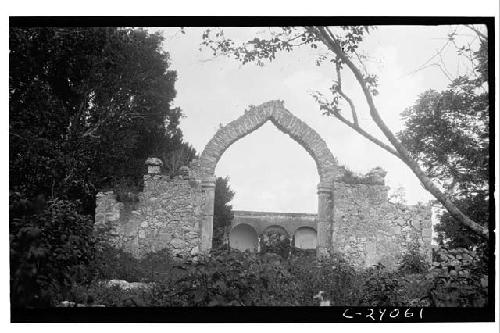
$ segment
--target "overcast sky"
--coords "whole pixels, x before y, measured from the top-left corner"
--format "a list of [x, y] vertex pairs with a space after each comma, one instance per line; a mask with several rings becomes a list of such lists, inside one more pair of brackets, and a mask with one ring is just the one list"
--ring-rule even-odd
[[[407, 203], [425, 202], [431, 198], [411, 171], [402, 162], [357, 134], [334, 118], [323, 116], [311, 95], [314, 90], [327, 91], [334, 78], [334, 68], [330, 65], [315, 66], [315, 56], [318, 52], [307, 47], [288, 53], [280, 54], [275, 61], [262, 67], [254, 65], [242, 65], [234, 60], [223, 57], [214, 58], [207, 49], [199, 50], [203, 28], [186, 28], [186, 35], [173, 28], [154, 28], [163, 32], [165, 38], [164, 47], [171, 57], [171, 69], [178, 71], [178, 79], [175, 85], [178, 94], [173, 104], [181, 107], [184, 115], [180, 125], [186, 140], [200, 153], [219, 127], [241, 116], [248, 105], [257, 105], [273, 99], [283, 99], [286, 108], [318, 132], [339, 162], [355, 172], [365, 173], [378, 165], [387, 170], [386, 184], [394, 189], [401, 186], [405, 188]], [[301, 146], [268, 122], [255, 132], [234, 143], [223, 155], [216, 169], [216, 176], [230, 176], [230, 186], [237, 192], [232, 204], [235, 210], [317, 213], [316, 187], [319, 181], [314, 161]], [[414, 103], [418, 95], [428, 89], [444, 90], [450, 82], [436, 65], [414, 72], [424, 64], [445, 44], [448, 33], [455, 31], [470, 40], [473, 36], [464, 27], [442, 26], [427, 27], [415, 26], [382, 26], [373, 31], [362, 43], [362, 50], [371, 58], [367, 65], [370, 71], [379, 75], [379, 94], [375, 101], [381, 115], [389, 127], [396, 132], [402, 129], [401, 112]], [[361, 125], [379, 138], [384, 138], [370, 119], [361, 91], [352, 78], [345, 73], [342, 87], [352, 98], [358, 111]], [[452, 76], [464, 70], [466, 62], [459, 58], [451, 45], [442, 52], [442, 61]], [[267, 29], [254, 28], [225, 28], [226, 34], [237, 39], [253, 38]], [[429, 64], [441, 61], [436, 56]]]

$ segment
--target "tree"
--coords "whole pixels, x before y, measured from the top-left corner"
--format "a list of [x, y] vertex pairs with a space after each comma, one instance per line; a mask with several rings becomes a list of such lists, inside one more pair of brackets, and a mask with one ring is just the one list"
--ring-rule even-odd
[[176, 144], [177, 148], [173, 149], [175, 150], [165, 149], [161, 154], [162, 158], [164, 162], [164, 168], [168, 174], [168, 175], [173, 176], [177, 175], [181, 166], [188, 166], [192, 159], [194, 159], [197, 155], [196, 150], [191, 146], [187, 143]]
[[228, 176], [224, 178], [220, 177], [217, 177], [216, 182], [214, 202], [213, 231], [213, 248], [219, 247], [224, 244], [224, 238], [228, 231], [234, 216], [231, 205], [229, 204], [234, 197], [235, 192], [230, 189]]
[[[177, 108], [171, 108], [170, 104], [176, 93], [174, 87], [176, 73], [168, 70], [168, 54], [161, 50], [162, 37], [157, 34], [149, 34], [143, 30], [107, 28], [11, 28], [9, 49], [10, 149], [11, 188], [31, 194], [43, 193], [49, 197], [68, 195], [68, 189], [74, 182], [84, 182], [99, 188], [113, 185], [116, 180], [125, 177], [138, 181], [142, 178], [145, 158], [158, 152], [171, 141], [179, 142], [182, 135], [178, 127], [181, 111]], [[71, 199], [83, 198], [82, 192], [77, 190]], [[88, 207], [87, 212], [92, 212], [94, 207]]]
[[[488, 51], [487, 39], [482, 37], [479, 49], [472, 53], [473, 71], [467, 75], [460, 76], [452, 81], [447, 90], [440, 92], [429, 90], [420, 95], [415, 104], [404, 112], [405, 130], [398, 133], [398, 137], [415, 159], [419, 160], [427, 175], [442, 187], [462, 211], [487, 228], [489, 216], [489, 114], [487, 85]], [[448, 212], [441, 215], [441, 222], [436, 228], [440, 242], [449, 239], [449, 245], [453, 247], [472, 247], [482, 240], [478, 237], [468, 232], [463, 226], [457, 225], [454, 218]]]
[[47, 305], [54, 301], [54, 297], [63, 295], [65, 290], [84, 275], [85, 269], [93, 259], [95, 241], [93, 225], [96, 189], [114, 186], [121, 178], [137, 184], [143, 177], [145, 159], [152, 155], [176, 149], [182, 142], [182, 133], [178, 127], [181, 110], [169, 106], [176, 93], [174, 87], [177, 73], [168, 70], [168, 54], [161, 49], [162, 37], [139, 29], [105, 28], [25, 28], [11, 27], [9, 31], [9, 173], [10, 180], [9, 214], [11, 297], [15, 306]]
[[[309, 26], [307, 27], [284, 27], [276, 29], [270, 29], [268, 37], [257, 37], [252, 40], [238, 44], [226, 37], [222, 29], [217, 30], [215, 34], [208, 28], [203, 35], [202, 44], [212, 50], [214, 55], [221, 54], [235, 58], [244, 64], [254, 62], [260, 65], [264, 64], [263, 60], [273, 61], [279, 51], [290, 52], [303, 45], [308, 45], [313, 48], [320, 48], [323, 52], [316, 60], [317, 65], [323, 62], [331, 62], [336, 78], [330, 90], [332, 96], [326, 97], [318, 93], [314, 95], [325, 115], [333, 116], [373, 143], [397, 157], [408, 166], [421, 182], [424, 188], [432, 194], [448, 211], [456, 220], [482, 237], [487, 239], [489, 235], [488, 229], [463, 213], [453, 202], [431, 179], [424, 171], [405, 146], [387, 126], [381, 117], [374, 100], [374, 96], [378, 95], [377, 86], [377, 77], [368, 73], [363, 63], [365, 57], [357, 51], [360, 43], [371, 28], [366, 26], [345, 26], [339, 27]], [[388, 144], [376, 138], [360, 126], [354, 101], [342, 90], [342, 76], [346, 69], [351, 72], [363, 93], [371, 118], [387, 139]], [[339, 106], [339, 101], [345, 101], [349, 107], [352, 120], [347, 119]]]

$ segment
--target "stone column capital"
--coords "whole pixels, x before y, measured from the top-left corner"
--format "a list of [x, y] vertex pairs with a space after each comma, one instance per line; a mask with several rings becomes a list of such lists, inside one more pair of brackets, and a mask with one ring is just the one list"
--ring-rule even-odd
[[203, 179], [202, 178], [201, 185], [204, 188], [215, 188], [216, 182], [216, 177], [207, 177]]
[[332, 184], [330, 183], [320, 182], [317, 187], [317, 193], [318, 195], [323, 194], [330, 194], [332, 190]]

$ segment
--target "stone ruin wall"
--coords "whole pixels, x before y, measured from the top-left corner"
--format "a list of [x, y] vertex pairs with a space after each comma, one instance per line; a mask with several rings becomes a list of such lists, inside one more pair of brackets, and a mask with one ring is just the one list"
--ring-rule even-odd
[[[331, 244], [333, 252], [340, 252], [356, 267], [367, 267], [380, 263], [388, 267], [395, 267], [400, 259], [414, 244], [418, 244], [422, 255], [430, 262], [432, 253], [431, 246], [432, 229], [431, 220], [431, 207], [424, 205], [409, 206], [388, 202], [388, 187], [382, 184], [354, 184], [336, 180], [333, 187], [333, 200], [330, 204], [331, 232]], [[204, 203], [204, 193], [200, 183], [191, 172], [189, 177], [181, 176], [171, 179], [167, 176], [158, 174], [145, 174], [144, 191], [138, 194], [138, 202], [118, 202], [112, 191], [98, 193], [96, 215], [96, 224], [110, 222], [113, 227], [110, 241], [113, 245], [131, 253], [136, 257], [140, 257], [149, 252], [159, 251], [165, 248], [170, 249], [174, 256], [186, 257], [200, 252], [202, 214]]]
[[341, 182], [334, 182], [334, 200], [332, 214], [333, 218], [332, 229], [332, 247], [335, 252], [343, 253], [352, 264], [359, 267], [368, 267], [380, 263], [389, 268], [395, 268], [403, 255], [409, 251], [414, 245], [418, 245], [420, 252], [430, 264], [432, 258], [431, 237], [432, 239], [431, 207], [427, 205], [419, 205], [409, 206], [397, 203], [388, 202], [388, 188], [382, 184], [352, 184]]
[[200, 249], [200, 216], [203, 202], [200, 182], [180, 176], [174, 179], [158, 174], [147, 174], [144, 181], [144, 190], [138, 196], [138, 202], [118, 202], [112, 191], [97, 194], [96, 224], [111, 223], [112, 228], [110, 243], [138, 258], [149, 252], [156, 252], [166, 248], [170, 249], [173, 255], [183, 257], [197, 254]]
[[192, 162], [189, 170], [185, 167], [183, 175], [173, 179], [160, 175], [161, 160], [153, 158], [147, 160], [148, 173], [145, 177], [144, 191], [140, 193], [138, 203], [119, 203], [112, 192], [100, 193], [97, 198], [96, 223], [111, 222], [114, 226], [111, 242], [138, 257], [148, 252], [169, 248], [174, 255], [185, 256], [208, 251], [211, 247], [215, 180], [214, 173], [216, 165], [222, 154], [231, 144], [270, 121], [306, 149], [316, 163], [320, 180], [318, 187], [317, 239], [318, 245], [317, 252], [320, 257], [331, 250], [343, 253], [356, 266], [368, 266], [379, 263], [393, 267], [402, 255], [414, 244], [419, 244], [423, 255], [430, 259], [431, 247], [431, 209], [427, 206], [417, 206], [409, 207], [388, 202], [387, 194], [388, 188], [384, 186], [385, 171], [376, 168], [364, 177], [371, 182], [358, 183], [346, 182], [342, 171], [322, 138], [309, 126], [285, 109], [282, 101], [271, 101], [247, 110], [243, 116], [221, 128], [207, 145], [199, 159]]

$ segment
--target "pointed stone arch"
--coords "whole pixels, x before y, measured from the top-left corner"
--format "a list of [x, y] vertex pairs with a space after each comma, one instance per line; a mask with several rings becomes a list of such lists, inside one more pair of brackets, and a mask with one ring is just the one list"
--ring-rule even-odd
[[239, 118], [220, 128], [214, 136], [208, 143], [202, 153], [199, 160], [193, 164], [195, 176], [200, 179], [204, 195], [203, 213], [201, 217], [201, 251], [208, 251], [212, 246], [214, 197], [215, 181], [214, 173], [218, 162], [226, 150], [235, 142], [258, 129], [268, 121], [272, 122], [278, 129], [289, 136], [306, 150], [315, 162], [320, 181], [318, 188], [317, 241], [317, 249], [318, 255], [325, 255], [330, 246], [331, 232], [331, 220], [328, 215], [331, 211], [332, 187], [333, 181], [338, 174], [338, 164], [325, 142], [318, 133], [284, 107], [283, 101], [270, 101], [257, 106], [252, 106]]
[[308, 152], [315, 162], [321, 183], [330, 183], [335, 176], [337, 171], [337, 162], [323, 139], [319, 135], [318, 133], [301, 120], [284, 108], [282, 101], [270, 101], [259, 106], [253, 107], [245, 111], [245, 114], [221, 128], [217, 132], [204, 149], [200, 157], [200, 173], [203, 178], [213, 177], [218, 162], [225, 151], [235, 142], [256, 130], [266, 123], [267, 121], [271, 121], [279, 130], [288, 135], [300, 145]]

